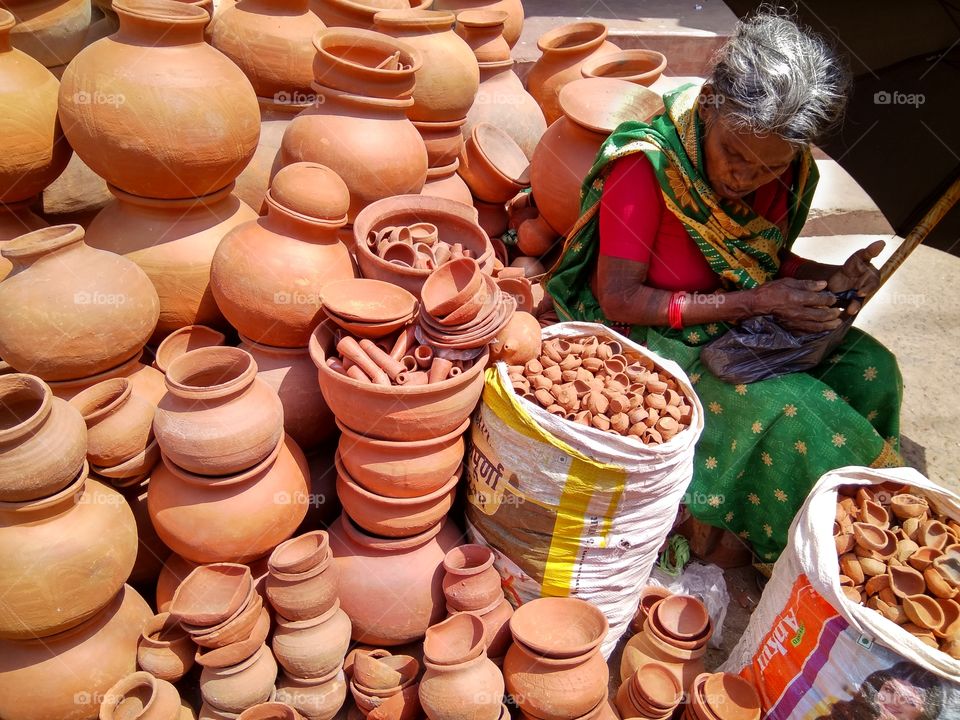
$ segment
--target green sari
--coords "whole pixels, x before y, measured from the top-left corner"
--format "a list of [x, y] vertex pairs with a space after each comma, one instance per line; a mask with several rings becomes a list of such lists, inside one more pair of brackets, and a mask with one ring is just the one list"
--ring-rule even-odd
[[[724, 333], [728, 325], [714, 323], [675, 330], [661, 327], [631, 326], [630, 337], [684, 367], [705, 408], [705, 429], [696, 449], [694, 475], [685, 501], [692, 514], [701, 521], [733, 531], [750, 543], [761, 562], [773, 562], [785, 546], [789, 525], [814, 483], [828, 470], [848, 465], [899, 466], [899, 412], [903, 384], [895, 359], [881, 344], [855, 328], [827, 361], [810, 372], [792, 374], [747, 385], [728, 385], [710, 374], [699, 360], [701, 346]], [[785, 230], [755, 214], [746, 203], [726, 201], [715, 194], [702, 173], [701, 138], [703, 128], [697, 108], [698, 87], [687, 85], [664, 95], [665, 112], [647, 123], [628, 121], [619, 126], [605, 142], [582, 188], [581, 214], [546, 285], [561, 320], [586, 320], [610, 325], [589, 285], [599, 251], [599, 208], [605, 179], [614, 160], [642, 151], [653, 165], [666, 206], [683, 224], [727, 289], [751, 289], [777, 276], [780, 250], [790, 248], [806, 220], [818, 175], [809, 151], [795, 161], [788, 198], [788, 223]]]

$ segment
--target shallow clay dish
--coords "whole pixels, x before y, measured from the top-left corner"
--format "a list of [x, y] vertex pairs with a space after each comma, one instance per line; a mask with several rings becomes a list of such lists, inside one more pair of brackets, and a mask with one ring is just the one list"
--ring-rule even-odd
[[329, 552], [329, 536], [325, 530], [315, 530], [290, 539], [278, 545], [269, 557], [268, 564], [269, 569], [273, 571], [290, 574], [307, 572], [321, 562]]
[[609, 628], [608, 621], [600, 610], [588, 602], [574, 598], [554, 598], [548, 597], [533, 600], [520, 606], [510, 619], [510, 628], [514, 638], [530, 649], [553, 658], [571, 658], [589, 653], [598, 647], [606, 635]]
[[421, 291], [421, 298], [425, 312], [436, 318], [443, 318], [468, 302], [480, 291], [483, 275], [477, 262], [471, 258], [459, 258], [447, 262], [436, 269], [425, 281]]
[[417, 300], [413, 295], [397, 285], [384, 281], [362, 278], [349, 278], [332, 282], [324, 286], [321, 292], [321, 300], [324, 306], [343, 319], [370, 324], [385, 323], [410, 316], [415, 312]]
[[[760, 716], [760, 699], [752, 684], [740, 677], [729, 673], [715, 673], [707, 678], [702, 687], [708, 706], [720, 720], [758, 720]], [[725, 702], [721, 703], [709, 703], [710, 698], [724, 698]]]
[[197, 567], [181, 582], [174, 595], [169, 611], [182, 624], [207, 627], [216, 625], [225, 621], [241, 609], [253, 586], [250, 568], [245, 565], [230, 563], [216, 563]]
[[650, 614], [655, 618], [657, 625], [671, 637], [681, 640], [692, 641], [701, 637], [709, 627], [710, 618], [702, 602], [693, 597], [684, 595], [672, 595], [654, 604]]
[[250, 657], [265, 642], [270, 629], [270, 616], [266, 607], [262, 607], [257, 621], [250, 633], [246, 638], [220, 648], [212, 649], [199, 648], [195, 655], [195, 661], [202, 666], [220, 668], [236, 664]]
[[416, 309], [409, 315], [388, 322], [378, 323], [368, 323], [351, 320], [339, 316], [327, 307], [325, 311], [328, 320], [352, 334], [360, 338], [375, 340], [382, 338], [399, 330], [411, 322], [416, 314]]

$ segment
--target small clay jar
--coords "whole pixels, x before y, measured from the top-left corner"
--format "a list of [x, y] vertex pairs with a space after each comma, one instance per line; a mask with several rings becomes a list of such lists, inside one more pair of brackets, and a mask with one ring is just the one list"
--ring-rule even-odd
[[265, 583], [266, 595], [274, 609], [284, 618], [294, 621], [302, 621], [314, 619], [329, 611], [337, 601], [339, 571], [337, 567], [332, 561], [332, 556], [328, 551], [323, 559], [308, 570], [301, 573], [283, 573], [271, 567]]
[[528, 312], [515, 312], [491, 344], [491, 358], [496, 361], [502, 361], [511, 365], [524, 364], [538, 357], [541, 350], [541, 328], [538, 319]]
[[315, 679], [296, 678], [284, 672], [277, 685], [276, 700], [288, 704], [309, 720], [331, 720], [336, 716], [346, 699], [347, 683], [342, 669], [336, 668], [329, 675]]
[[191, 473], [210, 476], [222, 476], [247, 470], [266, 458], [277, 445], [283, 434], [283, 407], [275, 391], [257, 378], [257, 365], [248, 352], [233, 347], [210, 347], [192, 351], [171, 362], [166, 375], [167, 393], [158, 406], [154, 422], [154, 431], [161, 449], [170, 462]]
[[188, 352], [201, 348], [215, 346], [221, 346], [225, 344], [225, 336], [222, 332], [203, 325], [188, 325], [174, 331], [163, 340], [156, 349], [154, 365], [160, 371], [165, 374], [172, 361]]
[[285, 703], [275, 702], [267, 702], [252, 707], [242, 712], [239, 716], [239, 720], [303, 720], [303, 716], [298, 713], [295, 709]]
[[99, 709], [99, 720], [127, 720], [132, 717], [138, 720], [179, 720], [181, 709], [180, 697], [177, 690], [170, 682], [155, 677], [149, 673], [140, 671], [130, 674], [120, 680], [107, 691]]
[[252, 706], [267, 701], [273, 695], [278, 669], [275, 660], [267, 645], [262, 645], [251, 657], [235, 665], [224, 668], [205, 667], [201, 674], [200, 687], [204, 701], [219, 709], [230, 712], [239, 713]]
[[285, 671], [294, 676], [307, 679], [323, 677], [340, 668], [350, 643], [352, 626], [349, 617], [341, 610], [338, 599], [329, 610], [315, 618], [299, 621], [291, 621], [278, 616], [272, 643], [273, 654]]
[[442, 584], [448, 607], [458, 611], [480, 611], [499, 603], [503, 598], [500, 574], [493, 566], [495, 556], [491, 549], [483, 545], [469, 544], [452, 549], [445, 557], [443, 565], [446, 573]]
[[193, 667], [196, 647], [189, 635], [167, 611], [153, 616], [144, 629], [137, 650], [137, 664], [139, 668], [162, 680], [175, 683]]
[[87, 428], [87, 456], [92, 465], [106, 467], [114, 467], [143, 452], [153, 439], [153, 423], [155, 407], [142, 397], [133, 394], [130, 381], [125, 378], [116, 378], [99, 383], [75, 396], [70, 402], [82, 415]]

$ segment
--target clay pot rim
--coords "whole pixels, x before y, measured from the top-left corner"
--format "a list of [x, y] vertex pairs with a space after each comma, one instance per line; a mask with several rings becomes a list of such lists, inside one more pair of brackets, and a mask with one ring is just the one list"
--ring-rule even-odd
[[[413, 294], [401, 287], [388, 282], [370, 278], [354, 277], [335, 280], [326, 284], [320, 294], [320, 298], [325, 313], [356, 324], [375, 325], [384, 325], [401, 321], [416, 313], [420, 303]], [[382, 317], [373, 319], [361, 317], [356, 307], [342, 306], [343, 294], [335, 291], [340, 288], [347, 288], [351, 290], [349, 294], [353, 299], [362, 294], [393, 294], [397, 304], [401, 306], [401, 314], [390, 317]]]
[[536, 660], [537, 663], [553, 668], [560, 669], [572, 667], [582, 664], [600, 652], [600, 645], [582, 655], [569, 657], [558, 658], [547, 656], [528, 646], [521, 641], [514, 638], [512, 643], [519, 651]]
[[369, 687], [357, 681], [355, 675], [356, 671], [354, 662], [354, 675], [351, 679], [351, 685], [363, 695], [373, 698], [386, 698], [414, 684], [420, 671], [420, 662], [412, 656], [400, 654], [402, 655], [391, 655], [374, 659], [383, 661], [396, 659], [400, 661], [400, 667], [394, 667], [388, 663], [384, 663], [392, 670], [398, 673], [400, 680], [399, 685], [381, 689]]
[[[304, 224], [308, 225], [321, 229], [337, 230], [347, 224], [348, 220], [348, 214], [344, 213], [343, 217], [329, 219], [323, 218], [319, 218], [301, 213], [287, 207], [278, 202], [273, 196], [271, 187], [265, 192], [264, 201], [269, 211], [275, 212]], [[312, 239], [301, 239], [301, 241], [307, 242], [311, 242]], [[256, 222], [262, 218], [258, 218], [250, 222]]]
[[[262, 606], [260, 615], [248, 637], [220, 648], [211, 649], [198, 646], [194, 656], [195, 662], [203, 667], [219, 668], [231, 666], [236, 663], [230, 662], [223, 664], [221, 658], [230, 656], [228, 650], [236, 653], [238, 647], [258, 646], [264, 644], [269, 633], [270, 627], [270, 616], [267, 606]], [[250, 653], [255, 652], [251, 648]]]
[[623, 50], [613, 53], [590, 57], [581, 64], [581, 72], [584, 77], [611, 77], [603, 74], [596, 74], [607, 66], [625, 64], [639, 60], [650, 60], [655, 62], [654, 68], [648, 70], [613, 78], [648, 86], [664, 72], [667, 66], [667, 57], [662, 53], [654, 50], [637, 48]]
[[[529, 184], [530, 163], [522, 149], [511, 136], [498, 126], [488, 122], [478, 122], [472, 127], [470, 138], [477, 153], [489, 169], [504, 182], [516, 187], [517, 192]], [[496, 163], [484, 149], [480, 133], [498, 135], [512, 151], [514, 145], [519, 152], [515, 154], [517, 158], [522, 158], [526, 164], [524, 170], [516, 177], [508, 174]]]
[[454, 130], [462, 128], [466, 123], [466, 118], [460, 120], [446, 121], [411, 121], [415, 128], [419, 130], [431, 131], [436, 130]]
[[38, 229], [24, 234], [7, 242], [0, 250], [0, 256], [12, 260], [38, 258], [76, 244], [82, 244], [85, 233], [84, 229], [78, 224], [61, 224]]
[[211, 327], [200, 324], [195, 324], [176, 329], [160, 342], [156, 349], [154, 363], [157, 369], [165, 374], [172, 360], [167, 357], [170, 346], [169, 341], [174, 338], [197, 335], [199, 337], [212, 339], [214, 343], [202, 347], [218, 346], [224, 344], [226, 339], [225, 334]]
[[461, 477], [461, 472], [456, 472], [439, 488], [426, 495], [412, 497], [394, 498], [377, 494], [366, 489], [351, 476], [343, 465], [338, 449], [335, 455], [335, 465], [338, 475], [350, 488], [355, 493], [369, 502], [377, 505], [391, 507], [415, 507], [419, 505], [430, 504], [443, 498], [451, 493], [456, 487]]
[[[106, 380], [82, 391], [69, 401], [81, 414], [88, 428], [114, 413], [132, 397], [132, 388], [128, 379], [120, 377]], [[87, 409], [91, 403], [95, 405], [91, 411]], [[103, 400], [107, 400], [106, 404], [101, 404]]]
[[111, 480], [124, 480], [123, 486], [132, 485], [136, 481], [147, 477], [160, 460], [161, 454], [158, 443], [155, 436], [144, 449], [136, 455], [122, 463], [111, 467], [91, 466], [92, 470], [98, 475]]
[[[268, 558], [267, 565], [269, 570], [295, 574], [309, 571], [319, 564], [330, 551], [329, 536], [325, 530], [313, 530], [285, 540], [276, 546]], [[310, 545], [315, 538], [321, 541], [308, 552], [298, 554], [294, 560], [281, 563], [278, 556], [288, 551], [299, 549], [299, 545]]]
[[14, 442], [35, 431], [46, 421], [52, 411], [54, 394], [51, 389], [44, 381], [37, 377], [26, 373], [11, 373], [0, 376], [0, 394], [28, 391], [35, 395], [38, 401], [36, 410], [28, 417], [16, 424], [5, 428], [0, 428], [0, 445]]
[[[652, 89], [616, 78], [580, 78], [569, 83], [561, 88], [558, 100], [563, 116], [580, 128], [595, 134], [609, 135], [623, 120], [639, 118], [644, 100], [663, 102]], [[598, 91], [604, 89], [604, 84], [608, 93], [620, 99], [615, 111], [591, 101], [596, 94], [592, 89], [584, 91], [591, 84]]]
[[[401, 109], [411, 107], [415, 102], [412, 95], [396, 98], [382, 98], [356, 94], [331, 87], [314, 80], [310, 87], [328, 98], [333, 97], [345, 103], [373, 107]], [[310, 107], [316, 103], [311, 103]]]
[[505, 24], [509, 18], [509, 14], [503, 10], [481, 9], [469, 9], [460, 11], [456, 15], [457, 24], [462, 24], [468, 27], [493, 27]]
[[509, 605], [509, 602], [505, 596], [501, 595], [502, 596], [492, 602], [488, 605], [482, 608], [474, 610], [465, 610], [455, 607], [448, 602], [445, 603], [445, 608], [450, 615], [457, 613], [464, 613], [474, 615], [481, 618], [487, 614], [497, 609], [505, 602]]
[[88, 386], [119, 375], [130, 374], [126, 372], [140, 362], [143, 354], [143, 349], [138, 349], [131, 357], [123, 361], [116, 366], [91, 376], [57, 381], [45, 381], [50, 388], [54, 391], [54, 395], [57, 395], [57, 390], [68, 390], [79, 385], [84, 385]]
[[[654, 652], [661, 651], [672, 659], [674, 658], [685, 661], [703, 657], [707, 650], [707, 643], [705, 640], [700, 647], [695, 649], [683, 649], [667, 643], [652, 633], [643, 632], [639, 634], [644, 642], [648, 644]], [[649, 623], [649, 615], [647, 620]]]
[[10, 12], [0, 7], [0, 32], [10, 31], [16, 24], [15, 16]]
[[[209, 346], [191, 350], [171, 361], [165, 375], [165, 382], [168, 392], [182, 398], [193, 400], [205, 400], [218, 399], [241, 392], [255, 382], [258, 370], [256, 362], [249, 353], [239, 348], [230, 346]], [[184, 376], [189, 375], [188, 370], [195, 374], [201, 374], [204, 370], [205, 361], [215, 361], [221, 358], [231, 363], [230, 372], [234, 374], [227, 379], [208, 385], [200, 385], [188, 384]]]
[[51, 495], [36, 499], [20, 501], [0, 501], [0, 513], [18, 513], [27, 514], [44, 511], [68, 503], [79, 504], [79, 500], [74, 498], [79, 496], [84, 490], [89, 477], [89, 463], [85, 458], [81, 468], [73, 480], [61, 490]]
[[[151, 617], [146, 624], [140, 636], [140, 644], [146, 644], [152, 647], [167, 647], [185, 639], [190, 640], [190, 635], [180, 625], [170, 612], [162, 612]], [[160, 640], [159, 635], [165, 631], [176, 636], [170, 640]]]
[[[375, 7], [371, 7], [362, 3], [351, 0], [328, 0], [329, 4], [351, 13], [368, 22], [372, 21], [372, 18], [382, 9]], [[420, 4], [410, 9], [425, 9], [432, 5], [432, 0], [421, 0]]]
[[[476, 543], [468, 543], [450, 549], [444, 557], [443, 566], [445, 571], [453, 575], [467, 577], [478, 575], [493, 566], [496, 556], [490, 547]], [[457, 559], [457, 553], [465, 563], [469, 563], [469, 557], [470, 553], [484, 554], [483, 562], [476, 565], [456, 565], [452, 562]]]
[[[606, 40], [609, 31], [607, 26], [602, 22], [585, 20], [566, 24], [549, 31], [540, 36], [537, 42], [537, 47], [545, 54], [549, 53], [558, 54], [578, 54], [599, 46]], [[551, 43], [555, 43], [570, 35], [589, 32], [593, 31], [597, 35], [577, 44], [564, 47], [554, 47]]]
[[457, 20], [455, 13], [449, 11], [417, 8], [380, 9], [374, 16], [374, 24], [384, 24], [388, 27], [404, 29], [421, 29], [433, 31], [444, 31], [452, 29]]
[[448, 516], [444, 516], [440, 521], [421, 533], [406, 537], [385, 537], [374, 535], [363, 530], [344, 512], [340, 517], [342, 528], [351, 541], [364, 547], [376, 550], [408, 550], [422, 546], [438, 535], [448, 522]]
[[[660, 600], [651, 607], [650, 614], [654, 619], [653, 624], [658, 625], [660, 629], [672, 638], [682, 641], [692, 641], [699, 640], [710, 630], [710, 615], [703, 603], [693, 596], [678, 594], [674, 594]], [[692, 607], [697, 611], [702, 610], [705, 620], [702, 626], [697, 632], [689, 633], [673, 632], [664, 625], [661, 619], [661, 611], [665, 608], [673, 605], [682, 605], [686, 607]]]
[[[446, 619], [428, 628], [423, 644], [424, 658], [425, 662], [429, 661], [434, 667], [446, 668], [465, 664], [479, 657], [486, 658], [486, 629], [484, 623], [478, 616], [465, 613], [453, 613]], [[464, 651], [456, 655], [452, 653], [441, 654], [439, 658], [431, 655], [427, 645], [433, 646], [435, 642], [431, 642], [431, 630], [435, 636], [439, 628], [468, 623], [471, 634], [469, 647]]]
[[302, 717], [295, 708], [285, 703], [274, 701], [260, 703], [245, 710], [237, 716], [238, 720], [301, 720]]
[[[710, 674], [698, 688], [702, 687], [706, 699], [714, 695], [721, 695], [715, 691], [716, 685], [720, 684], [724, 694], [733, 701], [734, 697], [726, 688], [726, 683], [730, 682], [739, 687], [752, 692], [755, 700], [754, 706], [749, 707], [731, 702], [737, 708], [750, 713], [759, 717], [761, 705], [759, 696], [752, 683], [739, 676], [732, 673], [719, 672]], [[707, 700], [706, 707], [717, 714]]]
[[[515, 641], [523, 644], [536, 652], [541, 653], [552, 659], [567, 659], [587, 655], [598, 649], [609, 631], [609, 623], [605, 615], [592, 603], [572, 597], [542, 597], [520, 605], [515, 611], [510, 621], [510, 629]], [[598, 626], [595, 638], [578, 646], [570, 646], [562, 644], [555, 649], [538, 642], [535, 632], [531, 640], [528, 630], [539, 625], [537, 619], [537, 603], [540, 603], [539, 607], [555, 606], [563, 610], [568, 609], [575, 616], [584, 616]], [[529, 625], [525, 625], [525, 619], [529, 614], [533, 618]]]
[[413, 441], [394, 441], [371, 438], [355, 431], [343, 424], [339, 419], [335, 419], [336, 424], [344, 436], [356, 441], [360, 445], [388, 449], [427, 449], [434, 445], [443, 445], [455, 440], [464, 435], [471, 425], [471, 418], [467, 418], [458, 428], [444, 435], [425, 440]]
[[174, 25], [200, 25], [205, 26], [210, 22], [211, 18], [207, 11], [196, 5], [188, 3], [176, 3], [165, 0], [114, 0], [113, 9], [119, 17], [126, 16]]
[[280, 582], [291, 583], [303, 582], [319, 575], [329, 567], [333, 560], [332, 554], [328, 552], [316, 565], [302, 572], [286, 572], [268, 569], [267, 576], [271, 577]]
[[105, 694], [100, 712], [100, 717], [104, 716], [105, 708], [108, 717], [113, 718], [113, 713], [119, 706], [125, 698], [127, 694], [136, 689], [145, 687], [150, 689], [150, 698], [141, 711], [143, 717], [148, 717], [151, 709], [161, 701], [158, 697], [162, 686], [161, 681], [150, 673], [145, 671], [135, 671], [119, 679]]
[[238, 335], [243, 345], [247, 345], [257, 350], [266, 354], [282, 356], [304, 356], [309, 355], [307, 347], [282, 347], [266, 345], [256, 341], [238, 332]]
[[341, 609], [339, 598], [335, 598], [334, 602], [328, 610], [315, 617], [302, 620], [291, 620], [285, 617], [279, 612], [275, 612], [275, 620], [278, 628], [283, 628], [290, 631], [297, 631], [310, 628], [315, 627], [331, 620]]
[[182, 481], [192, 485], [204, 487], [223, 487], [252, 481], [258, 476], [268, 471], [271, 466], [275, 463], [287, 441], [288, 435], [283, 432], [278, 443], [266, 458], [252, 467], [238, 473], [220, 476], [208, 476], [192, 473], [178, 466], [169, 459], [161, 450], [160, 455], [163, 463], [169, 472]]
[[190, 634], [191, 638], [198, 646], [207, 647], [213, 645], [220, 647], [231, 644], [230, 642], [224, 642], [224, 635], [237, 634], [236, 625], [243, 627], [245, 623], [249, 623], [250, 630], [247, 635], [251, 632], [258, 622], [264, 603], [263, 599], [256, 590], [254, 582], [249, 595], [240, 609], [227, 619], [213, 626], [198, 626], [182, 623], [182, 627]]
[[[169, 605], [169, 612], [189, 632], [189, 626], [194, 626], [204, 630], [213, 630], [215, 626], [228, 622], [242, 612], [250, 599], [250, 594], [254, 587], [252, 573], [247, 565], [223, 562], [197, 566], [179, 583]], [[228, 607], [233, 608], [214, 622], [206, 622], [199, 620], [190, 623], [190, 618], [196, 618], [196, 613], [188, 606], [186, 614], [173, 611], [178, 599], [182, 599], [182, 594], [188, 582], [197, 582], [196, 578], [200, 578], [211, 573], [218, 573], [221, 568], [223, 575], [230, 578], [236, 578], [236, 587], [230, 597]]]
[[204, 666], [205, 670], [215, 671], [218, 676], [229, 676], [234, 675], [247, 669], [253, 665], [264, 655], [265, 651], [269, 652], [266, 642], [262, 642], [258, 648], [247, 658], [231, 665], [221, 667], [211, 666]]
[[[195, 197], [166, 199], [158, 198], [150, 198], [129, 193], [107, 182], [108, 191], [119, 201], [143, 207], [165, 209], [176, 207], [191, 208], [201, 205], [210, 206], [217, 204], [230, 196], [235, 188], [235, 181], [223, 187], [202, 196]], [[198, 327], [193, 325], [185, 327]]]
[[[360, 28], [340, 27], [330, 27], [319, 30], [313, 35], [312, 43], [318, 54], [333, 64], [342, 66], [363, 74], [369, 73], [372, 78], [397, 79], [415, 74], [424, 65], [421, 53], [405, 42], [377, 32]], [[399, 50], [401, 63], [410, 65], [409, 67], [395, 70], [371, 67], [332, 54], [327, 48], [337, 40], [343, 40], [353, 48], [364, 45], [372, 49], [385, 49], [389, 46], [388, 56]]]
[[[648, 661], [638, 666], [631, 679], [645, 702], [649, 705], [655, 708], [661, 708], [665, 711], [670, 708], [675, 707], [682, 701], [683, 689], [676, 677], [662, 662], [656, 661]], [[675, 695], [676, 701], [665, 707], [653, 701], [643, 688], [640, 680], [642, 674], [654, 673], [668, 679], [676, 690]]]

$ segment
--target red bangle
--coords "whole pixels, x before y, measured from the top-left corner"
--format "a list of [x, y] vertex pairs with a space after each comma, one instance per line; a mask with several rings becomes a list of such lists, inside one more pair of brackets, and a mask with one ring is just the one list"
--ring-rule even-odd
[[791, 253], [781, 265], [780, 274], [785, 277], [795, 277], [800, 268], [805, 264], [805, 260], [802, 258]]
[[678, 291], [672, 295], [670, 301], [668, 309], [668, 322], [671, 329], [683, 329], [683, 321], [682, 315], [686, 300], [686, 293], [683, 291]]

